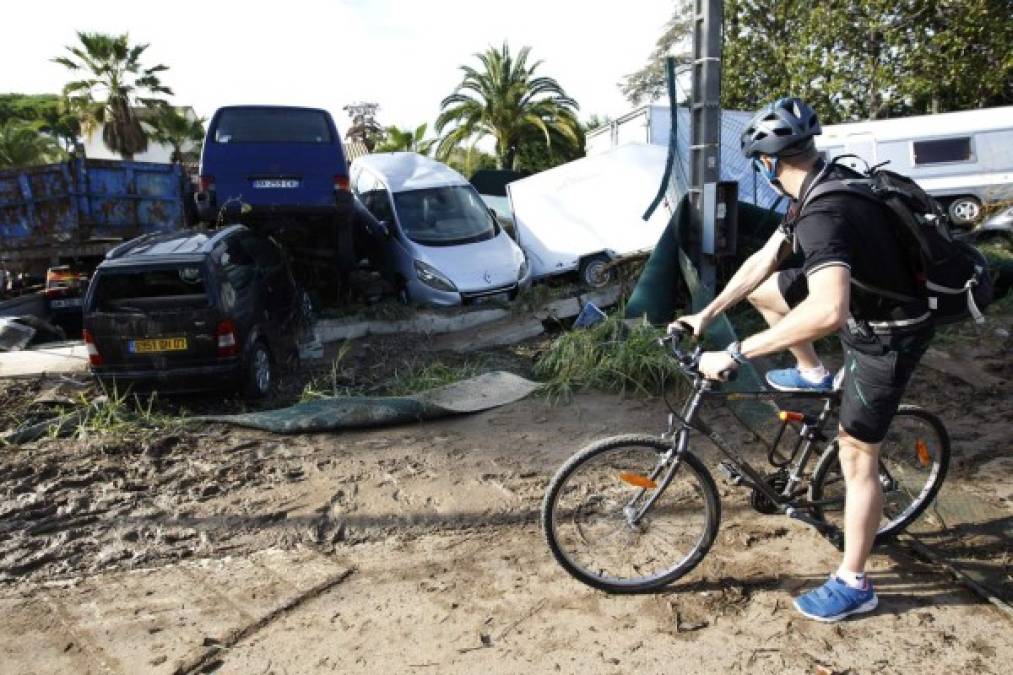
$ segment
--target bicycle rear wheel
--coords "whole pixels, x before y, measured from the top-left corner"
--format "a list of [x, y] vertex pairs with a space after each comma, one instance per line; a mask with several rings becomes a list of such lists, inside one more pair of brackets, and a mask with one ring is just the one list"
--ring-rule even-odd
[[[653, 436], [629, 435], [600, 440], [571, 457], [551, 481], [542, 506], [542, 523], [547, 542], [556, 560], [570, 574], [589, 586], [611, 592], [639, 592], [667, 585], [690, 571], [700, 562], [714, 541], [720, 517], [720, 501], [712, 478], [701, 461], [688, 452], [684, 453], [670, 483], [661, 490], [674, 454], [670, 443]], [[637, 517], [649, 500], [657, 497], [641, 517]]]
[[[883, 486], [884, 512], [875, 543], [880, 543], [901, 532], [919, 517], [936, 496], [946, 475], [950, 456], [950, 441], [945, 427], [936, 416], [917, 406], [901, 405], [880, 448], [880, 480]], [[813, 475], [810, 493], [811, 501], [833, 501], [813, 508], [814, 516], [843, 529], [845, 485], [838, 457], [838, 445], [835, 439], [821, 456]]]

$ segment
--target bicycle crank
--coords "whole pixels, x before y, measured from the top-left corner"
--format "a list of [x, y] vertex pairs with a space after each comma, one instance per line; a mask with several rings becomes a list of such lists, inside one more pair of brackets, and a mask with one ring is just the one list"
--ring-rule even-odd
[[[773, 501], [765, 494], [759, 490], [754, 488], [750, 497], [750, 504], [754, 510], [762, 514], [769, 515], [777, 514], [781, 512], [781, 505]], [[789, 478], [786, 470], [782, 469], [766, 476], [764, 479], [765, 484], [777, 494], [782, 494], [788, 483]]]

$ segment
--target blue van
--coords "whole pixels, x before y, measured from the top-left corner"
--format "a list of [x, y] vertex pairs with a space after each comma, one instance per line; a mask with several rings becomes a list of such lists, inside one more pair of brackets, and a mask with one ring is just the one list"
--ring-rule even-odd
[[284, 216], [335, 216], [347, 221], [351, 211], [348, 166], [340, 135], [330, 114], [323, 109], [277, 106], [232, 106], [218, 109], [210, 122], [203, 147], [199, 170], [199, 190], [195, 198], [201, 219], [211, 223], [219, 222], [223, 206], [225, 222], [231, 222], [241, 215], [243, 221]]

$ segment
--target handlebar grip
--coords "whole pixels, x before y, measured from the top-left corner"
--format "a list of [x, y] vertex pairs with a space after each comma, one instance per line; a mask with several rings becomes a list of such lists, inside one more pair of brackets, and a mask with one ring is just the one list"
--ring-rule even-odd
[[730, 369], [725, 371], [720, 374], [724, 381], [732, 382], [736, 380], [738, 376], [738, 369]]

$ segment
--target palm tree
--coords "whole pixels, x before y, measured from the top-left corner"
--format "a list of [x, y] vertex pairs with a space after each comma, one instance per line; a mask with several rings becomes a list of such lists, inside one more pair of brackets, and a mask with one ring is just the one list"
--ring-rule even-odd
[[450, 125], [455, 125], [439, 142], [436, 155], [444, 159], [458, 145], [470, 140], [473, 144], [483, 137], [492, 137], [495, 142], [495, 150], [500, 168], [513, 170], [520, 145], [532, 142], [575, 147], [580, 145], [580, 125], [576, 117], [578, 103], [568, 96], [554, 78], [534, 75], [541, 61], [528, 65], [529, 47], [522, 48], [515, 59], [505, 42], [500, 49], [490, 48], [476, 56], [484, 67], [481, 71], [467, 65], [460, 66], [465, 76], [453, 93], [441, 102], [441, 112], [436, 122], [436, 130], [441, 133]]
[[13, 168], [20, 168], [54, 161], [60, 157], [61, 151], [57, 143], [50, 135], [41, 132], [40, 124], [16, 120], [9, 120], [0, 125], [0, 169]]
[[178, 109], [168, 106], [162, 106], [157, 109], [154, 116], [149, 120], [145, 120], [145, 124], [150, 127], [150, 138], [158, 143], [172, 147], [171, 162], [178, 163], [195, 160], [199, 153], [191, 150], [186, 152], [183, 148], [187, 145], [201, 145], [205, 135], [204, 119], [189, 117]]
[[89, 135], [101, 124], [103, 128], [103, 141], [107, 148], [128, 160], [147, 149], [147, 134], [133, 108], [138, 107], [153, 108], [167, 104], [159, 95], [173, 95], [172, 90], [162, 84], [158, 74], [169, 67], [160, 64], [146, 69], [139, 61], [149, 44], [130, 45], [128, 34], [114, 35], [78, 32], [80, 46], [67, 46], [67, 51], [75, 58], [59, 57], [52, 59], [83, 78], [66, 83], [63, 91], [72, 109], [80, 119], [83, 130]]
[[375, 152], [395, 152], [400, 151], [415, 152], [427, 156], [435, 143], [435, 139], [425, 139], [428, 123], [423, 123], [414, 130], [408, 129], [401, 129], [395, 126], [386, 127], [385, 138], [375, 148]]

